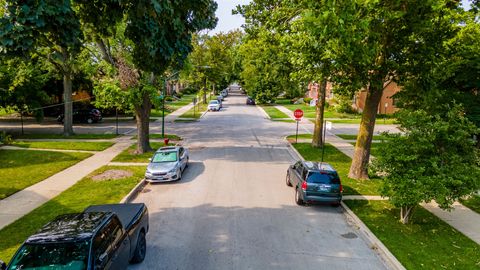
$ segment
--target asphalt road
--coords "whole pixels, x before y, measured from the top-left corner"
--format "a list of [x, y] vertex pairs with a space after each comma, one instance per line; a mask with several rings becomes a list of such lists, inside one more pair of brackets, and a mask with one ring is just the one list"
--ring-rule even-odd
[[[268, 121], [257, 107], [244, 105], [245, 97], [230, 95], [225, 102], [225, 108], [219, 112], [209, 112], [197, 123], [177, 123], [167, 126], [166, 133], [176, 133], [185, 138], [184, 144], [190, 148], [190, 165], [180, 182], [147, 185], [135, 201], [147, 203], [150, 215], [150, 230], [147, 236], [147, 255], [143, 263], [129, 267], [129, 269], [370, 269], [386, 269], [382, 262], [348, 223], [339, 207], [324, 205], [300, 207], [295, 204], [293, 189], [285, 185], [285, 173], [289, 164], [295, 159], [283, 140], [283, 136], [294, 133], [295, 125], [290, 123]], [[153, 132], [159, 132], [158, 124], [153, 124]]]

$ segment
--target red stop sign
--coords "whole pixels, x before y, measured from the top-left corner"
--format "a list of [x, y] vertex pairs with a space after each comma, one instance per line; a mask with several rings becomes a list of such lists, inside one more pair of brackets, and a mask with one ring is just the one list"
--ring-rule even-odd
[[294, 117], [297, 119], [299, 119], [303, 117], [304, 113], [301, 109], [296, 109], [294, 112]]

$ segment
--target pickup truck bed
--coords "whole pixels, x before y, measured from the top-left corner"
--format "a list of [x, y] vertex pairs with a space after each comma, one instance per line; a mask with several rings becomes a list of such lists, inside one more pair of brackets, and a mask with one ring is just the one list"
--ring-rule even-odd
[[121, 222], [125, 230], [129, 231], [129, 230], [138, 220], [146, 209], [145, 205], [141, 203], [133, 204], [116, 204], [94, 205], [86, 208], [84, 212], [111, 212], [116, 214]]

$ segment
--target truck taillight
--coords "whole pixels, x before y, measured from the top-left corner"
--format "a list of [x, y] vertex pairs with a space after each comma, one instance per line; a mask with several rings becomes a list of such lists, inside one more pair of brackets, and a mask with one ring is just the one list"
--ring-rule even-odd
[[340, 184], [340, 192], [343, 192], [343, 186], [344, 185]]
[[302, 190], [306, 190], [308, 185], [307, 186], [307, 182], [305, 181], [303, 181], [301, 187]]

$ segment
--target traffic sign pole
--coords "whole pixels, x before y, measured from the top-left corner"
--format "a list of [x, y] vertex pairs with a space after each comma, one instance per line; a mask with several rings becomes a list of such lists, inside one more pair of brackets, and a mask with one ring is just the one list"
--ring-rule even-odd
[[296, 135], [295, 139], [296, 137], [295, 143], [298, 143], [298, 131], [299, 121], [300, 123], [302, 116], [303, 118], [303, 111], [301, 109], [297, 109], [294, 111], [294, 115], [296, 122]]

